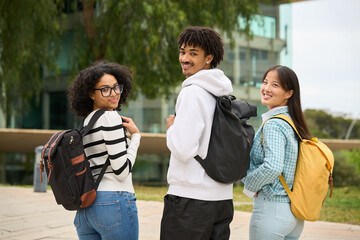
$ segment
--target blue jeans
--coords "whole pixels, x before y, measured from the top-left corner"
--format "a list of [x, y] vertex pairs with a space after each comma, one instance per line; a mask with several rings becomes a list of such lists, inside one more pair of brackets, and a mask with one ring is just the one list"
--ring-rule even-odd
[[254, 198], [254, 208], [252, 212], [250, 223], [250, 227], [249, 232], [250, 240], [298, 240], [303, 230], [304, 224], [304, 220], [297, 218], [292, 214], [289, 202], [285, 203], [280, 203], [266, 200], [265, 196], [261, 190], [258, 194], [258, 197]]
[[90, 207], [83, 209], [77, 211], [74, 221], [74, 224], [76, 228], [79, 239], [94, 240], [138, 240], [139, 230], [138, 215], [135, 195], [128, 192], [106, 191], [98, 191], [96, 200], [94, 202]]

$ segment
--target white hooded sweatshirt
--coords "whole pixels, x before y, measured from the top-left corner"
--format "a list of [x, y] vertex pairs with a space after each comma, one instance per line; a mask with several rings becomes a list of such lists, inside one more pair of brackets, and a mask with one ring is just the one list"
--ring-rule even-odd
[[167, 131], [167, 145], [171, 152], [167, 178], [169, 185], [168, 194], [194, 199], [210, 201], [227, 200], [233, 198], [233, 184], [223, 184], [215, 181], [208, 176], [201, 165], [193, 158], [197, 155], [204, 159], [207, 154], [216, 100], [214, 96], [229, 95], [233, 92], [231, 81], [224, 75], [223, 71], [216, 69], [202, 70], [191, 76], [184, 81], [176, 103], [176, 115], [174, 123]]

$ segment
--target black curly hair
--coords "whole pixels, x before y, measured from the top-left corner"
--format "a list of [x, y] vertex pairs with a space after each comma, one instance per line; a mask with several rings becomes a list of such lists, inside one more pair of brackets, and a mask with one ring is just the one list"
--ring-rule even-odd
[[74, 79], [68, 90], [68, 94], [67, 95], [71, 110], [78, 116], [85, 117], [93, 111], [93, 101], [88, 94], [95, 90], [93, 90], [96, 84], [104, 74], [108, 74], [114, 76], [119, 84], [123, 84], [123, 91], [121, 94], [119, 104], [116, 110], [121, 110], [121, 104], [125, 104], [127, 99], [132, 89], [133, 71], [129, 68], [125, 66], [121, 65], [117, 63], [104, 61], [100, 61], [93, 64], [93, 65], [82, 70]]
[[224, 53], [224, 45], [221, 36], [217, 32], [210, 28], [204, 27], [195, 26], [191, 26], [184, 29], [178, 38], [178, 44], [179, 50], [183, 44], [188, 45], [195, 47], [201, 47], [205, 52], [205, 56], [209, 55], [209, 54], [213, 55], [213, 59], [210, 64], [211, 68], [215, 68], [223, 59]]

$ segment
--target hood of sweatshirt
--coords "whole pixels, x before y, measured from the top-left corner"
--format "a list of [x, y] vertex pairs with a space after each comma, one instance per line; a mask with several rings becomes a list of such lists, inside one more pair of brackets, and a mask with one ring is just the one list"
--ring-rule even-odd
[[229, 78], [225, 76], [225, 75], [222, 70], [218, 69], [209, 69], [207, 70], [202, 70], [184, 80], [182, 84], [182, 88], [186, 87], [190, 85], [196, 85], [206, 90], [216, 96], [228, 95], [232, 93], [233, 91], [232, 84]]

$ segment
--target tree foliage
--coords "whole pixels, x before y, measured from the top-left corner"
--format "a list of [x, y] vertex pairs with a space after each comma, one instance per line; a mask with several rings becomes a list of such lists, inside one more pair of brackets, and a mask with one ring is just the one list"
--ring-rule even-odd
[[[313, 136], [320, 138], [335, 139], [344, 139], [348, 130], [354, 120], [341, 117], [335, 117], [321, 110], [308, 109], [303, 112], [311, 132]], [[359, 186], [360, 184], [360, 149], [353, 149], [351, 150], [343, 150], [334, 152], [335, 161], [334, 172], [333, 171], [334, 186], [339, 186], [339, 187], [352, 185]], [[360, 120], [356, 121], [349, 137], [349, 139], [360, 139]]]
[[360, 150], [359, 149], [355, 150], [343, 150], [334, 152], [335, 162], [333, 174], [334, 186], [340, 187], [347, 186], [360, 186]]
[[[79, 26], [77, 38], [77, 44], [75, 48], [73, 59], [83, 59], [74, 66], [80, 69], [89, 65], [95, 60], [105, 59], [118, 62], [132, 67], [136, 74], [134, 88], [149, 97], [168, 95], [173, 87], [183, 80], [178, 62], [178, 56], [177, 37], [185, 26], [194, 25], [215, 27], [231, 38], [234, 30], [239, 29], [238, 22], [239, 14], [250, 21], [252, 14], [258, 12], [258, 1], [238, 0], [223, 1], [215, 0], [126, 0], [119, 1], [115, 0], [97, 1], [93, 0], [83, 0], [83, 8], [84, 24]], [[250, 30], [244, 26], [247, 34]], [[80, 29], [85, 29], [85, 35]]]
[[51, 41], [56, 46], [56, 37], [59, 33], [59, 26], [57, 17], [58, 13], [57, 7], [62, 5], [60, 2], [44, 0], [39, 0], [35, 3], [31, 0], [4, 0], [0, 2], [0, 98], [1, 108], [7, 109], [11, 103], [19, 107], [20, 99], [27, 100], [41, 91], [42, 83], [42, 70], [44, 66], [51, 69], [55, 69], [55, 62], [56, 52], [54, 46], [51, 51], [50, 45]]
[[[319, 138], [338, 139], [344, 139], [353, 119], [346, 119], [342, 117], [335, 117], [321, 110], [308, 109], [304, 111], [305, 117], [312, 135]], [[360, 120], [358, 120], [352, 129], [351, 133], [349, 137], [351, 139], [360, 139]]]
[[[220, 31], [222, 35], [232, 39], [232, 32], [237, 29], [249, 35], [249, 25], [239, 27], [238, 15], [241, 15], [248, 24], [252, 15], [259, 12], [259, 0], [110, 0], [86, 0], [78, 1], [72, 0], [60, 1], [37, 0], [35, 5], [32, 0], [5, 0], [0, 2], [0, 89], [2, 93], [0, 97], [2, 104], [17, 103], [20, 98], [25, 102], [41, 90], [43, 82], [43, 69], [50, 69], [50, 72], [56, 72], [55, 60], [57, 51], [61, 46], [59, 35], [63, 32], [75, 32], [68, 62], [74, 73], [98, 60], [105, 59], [129, 66], [135, 71], [134, 92], [141, 92], [148, 97], [156, 97], [170, 94], [172, 90], [183, 78], [178, 62], [177, 37], [185, 26], [193, 25], [213, 27]], [[82, 6], [69, 15], [76, 16], [70, 21], [64, 21], [59, 10], [63, 10], [64, 2]]]

